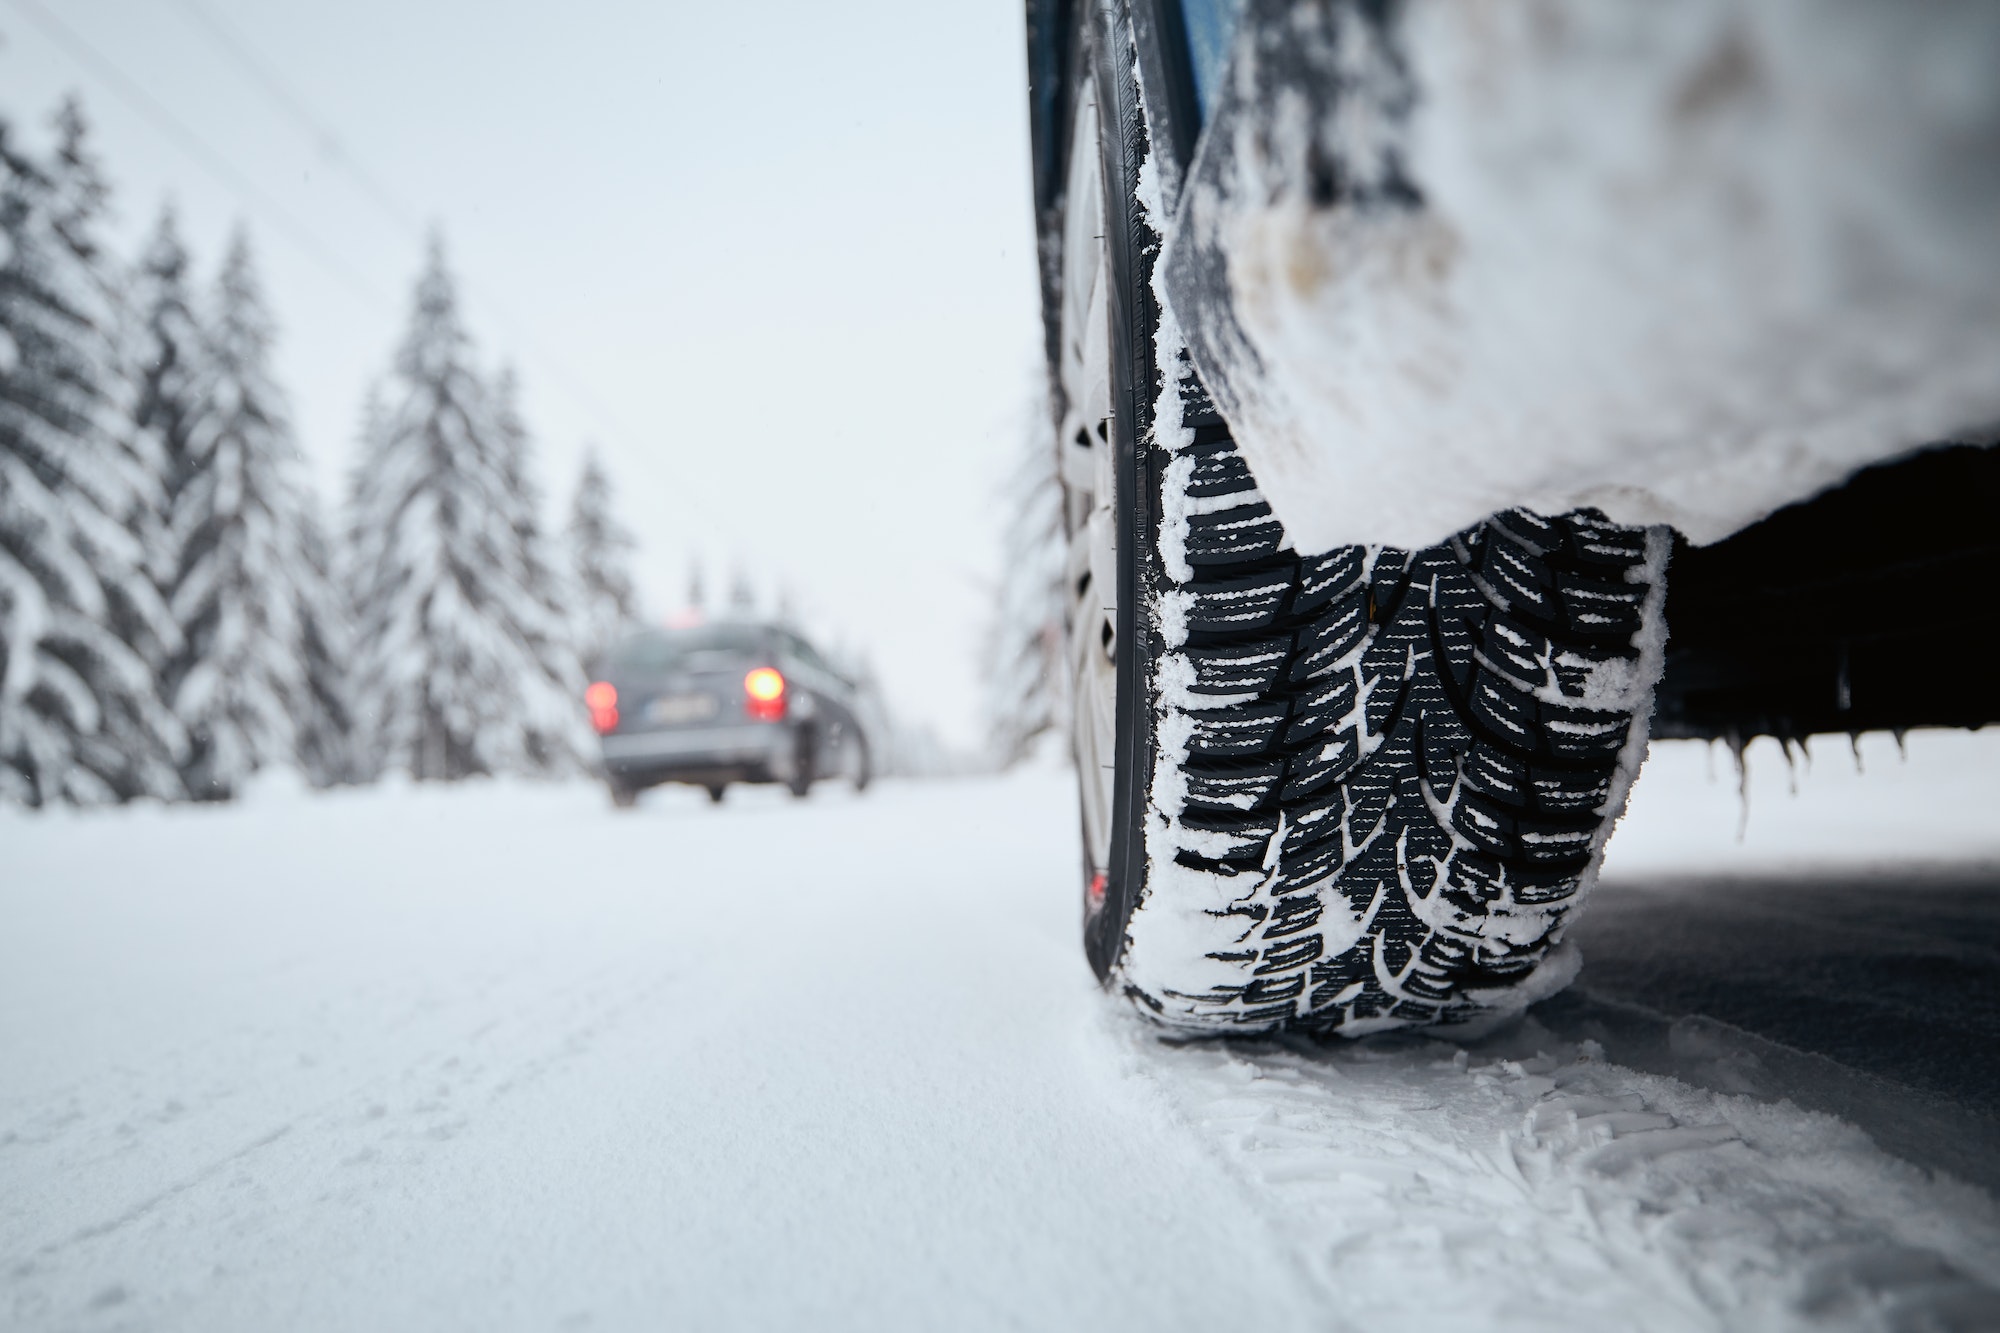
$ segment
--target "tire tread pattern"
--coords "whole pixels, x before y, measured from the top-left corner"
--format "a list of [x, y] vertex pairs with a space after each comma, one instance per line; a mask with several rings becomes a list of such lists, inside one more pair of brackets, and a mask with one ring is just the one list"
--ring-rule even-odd
[[1176, 469], [1195, 514], [1184, 527], [1183, 583], [1159, 574], [1158, 592], [1181, 606], [1183, 634], [1166, 637], [1182, 692], [1155, 705], [1158, 764], [1180, 764], [1181, 808], [1152, 812], [1170, 825], [1177, 867], [1218, 880], [1223, 944], [1205, 960], [1232, 965], [1235, 980], [1188, 989], [1131, 987], [1134, 997], [1167, 1020], [1213, 1027], [1353, 1032], [1470, 1018], [1535, 971], [1590, 882], [1643, 740], [1656, 654], [1641, 653], [1658, 626], [1664, 546], [1657, 533], [1615, 525], [1591, 510], [1550, 517], [1512, 510], [1422, 551], [1354, 545], [1306, 558], [1292, 552], [1222, 421], [1184, 361], [1179, 365], [1185, 468]]

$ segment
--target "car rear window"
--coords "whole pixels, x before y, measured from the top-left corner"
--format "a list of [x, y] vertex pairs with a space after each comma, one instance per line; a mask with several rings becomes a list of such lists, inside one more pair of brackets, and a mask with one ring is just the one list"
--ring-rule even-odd
[[633, 672], [656, 672], [694, 670], [731, 665], [745, 657], [764, 655], [767, 651], [764, 632], [755, 626], [712, 626], [692, 629], [652, 632], [624, 641], [612, 653], [613, 668]]

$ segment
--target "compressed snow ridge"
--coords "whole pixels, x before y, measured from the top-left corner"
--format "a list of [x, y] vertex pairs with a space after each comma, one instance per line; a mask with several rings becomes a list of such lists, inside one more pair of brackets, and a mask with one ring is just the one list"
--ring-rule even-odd
[[1849, 1124], [1791, 1106], [1722, 1095], [1607, 1063], [1597, 1043], [1558, 1041], [1530, 1024], [1468, 1048], [1403, 1038], [1387, 1044], [1163, 1043], [1142, 1023], [1108, 1019], [1105, 1039], [1241, 1180], [1268, 1220], [1268, 1243], [1293, 1257], [1319, 1286], [1332, 1326], [1444, 1329], [1615, 1329], [1654, 1333], [1732, 1329], [1978, 1328], [2000, 1326], [2000, 1210], [1984, 1192], [1887, 1157]]

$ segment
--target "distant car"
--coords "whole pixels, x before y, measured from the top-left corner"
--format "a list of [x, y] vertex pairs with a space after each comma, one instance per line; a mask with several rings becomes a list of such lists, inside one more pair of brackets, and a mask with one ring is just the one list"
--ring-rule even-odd
[[847, 776], [859, 791], [867, 786], [873, 769], [856, 688], [797, 633], [779, 626], [741, 622], [635, 632], [612, 649], [585, 693], [593, 726], [602, 739], [604, 773], [615, 806], [630, 807], [641, 789], [672, 781], [702, 786], [719, 803], [731, 782], [782, 783], [803, 798], [817, 778]]

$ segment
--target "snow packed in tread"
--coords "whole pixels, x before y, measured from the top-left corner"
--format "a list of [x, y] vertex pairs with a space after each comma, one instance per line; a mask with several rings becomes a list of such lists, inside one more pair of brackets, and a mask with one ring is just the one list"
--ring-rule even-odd
[[1631, 776], [1621, 769], [1650, 692], [1633, 671], [1658, 608], [1656, 555], [1645, 531], [1616, 527], [1588, 511], [1551, 517], [1512, 510], [1430, 549], [1347, 546], [1312, 558], [1292, 555], [1223, 426], [1209, 419], [1192, 373], [1183, 371], [1184, 495], [1199, 504], [1180, 534], [1185, 583], [1161, 585], [1186, 607], [1184, 694], [1158, 702], [1155, 721], [1171, 739], [1156, 762], [1177, 772], [1154, 813], [1168, 831], [1155, 850], [1149, 893], [1200, 893], [1174, 876], [1213, 876], [1226, 906], [1206, 915], [1229, 926], [1205, 957], [1184, 960], [1201, 985], [1152, 984], [1145, 1006], [1166, 1020], [1211, 1027], [1355, 1032], [1472, 1018], [1536, 973], [1590, 879]]

